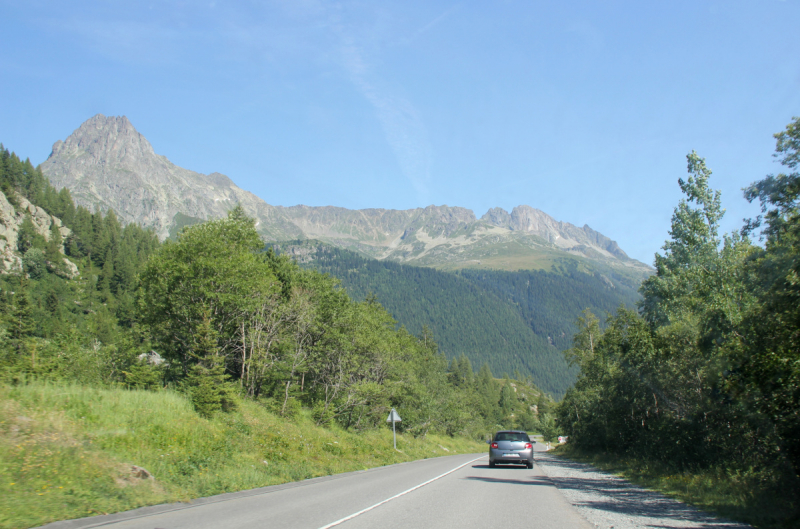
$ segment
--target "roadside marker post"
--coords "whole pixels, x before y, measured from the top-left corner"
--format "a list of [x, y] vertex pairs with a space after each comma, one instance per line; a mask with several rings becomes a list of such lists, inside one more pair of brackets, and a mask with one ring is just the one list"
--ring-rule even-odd
[[401, 418], [394, 408], [392, 408], [386, 422], [392, 422], [394, 444], [394, 448], [396, 451], [396, 435], [395, 422], [401, 422]]

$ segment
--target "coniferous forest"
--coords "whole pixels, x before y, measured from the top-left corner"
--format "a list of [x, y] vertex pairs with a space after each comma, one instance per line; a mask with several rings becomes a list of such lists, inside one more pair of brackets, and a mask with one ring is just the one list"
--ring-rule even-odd
[[[121, 379], [123, 370], [147, 344], [137, 325], [135, 294], [138, 283], [137, 274], [142, 265], [160, 244], [153, 233], [136, 225], [121, 226], [114, 213], [92, 213], [80, 206], [76, 207], [67, 189], [56, 191], [45, 177], [27, 160], [23, 161], [0, 145], [0, 186], [9, 203], [18, 208], [21, 197], [60, 219], [72, 231], [68, 240], [62, 240], [58, 230], [52, 229], [48, 240], [35, 230], [28, 213], [19, 228], [17, 246], [22, 258], [22, 269], [0, 275], [0, 306], [2, 318], [4, 374], [8, 376], [20, 370], [33, 375], [101, 383]], [[79, 268], [80, 274], [74, 277], [63, 261], [64, 255]]]
[[355, 299], [377, 298], [390, 313], [409, 330], [416, 333], [426, 326], [433, 332], [440, 349], [450, 358], [466, 355], [476, 366], [487, 362], [494, 373], [519, 373], [531, 377], [539, 387], [559, 398], [574, 381], [576, 370], [569, 367], [561, 352], [569, 347], [576, 329], [575, 320], [585, 308], [601, 314], [611, 313], [622, 305], [633, 308], [639, 297], [637, 284], [608, 270], [602, 272], [612, 276], [617, 286], [610, 286], [608, 280], [598, 272], [579, 271], [575, 261], [566, 260], [554, 271], [503, 271], [467, 269], [454, 273], [365, 258], [352, 252], [313, 241], [294, 241], [274, 245], [277, 251], [292, 254], [307, 268], [312, 268], [336, 277]]

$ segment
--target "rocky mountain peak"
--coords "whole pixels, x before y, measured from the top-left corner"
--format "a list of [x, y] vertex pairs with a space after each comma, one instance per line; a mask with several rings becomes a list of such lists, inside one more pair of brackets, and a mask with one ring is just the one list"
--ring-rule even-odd
[[469, 209], [461, 207], [450, 207], [446, 205], [439, 206], [431, 205], [423, 209], [421, 217], [427, 220], [450, 225], [455, 224], [469, 224], [476, 221], [476, 217], [473, 211]]
[[53, 147], [51, 156], [65, 156], [88, 155], [88, 160], [98, 163], [117, 163], [130, 165], [140, 163], [142, 158], [155, 156], [154, 150], [146, 138], [137, 131], [125, 116], [117, 117], [107, 117], [101, 114], [97, 114], [85, 122], [64, 141], [57, 141]]
[[505, 210], [499, 207], [495, 207], [488, 210], [481, 218], [481, 220], [485, 221], [495, 226], [506, 228], [510, 228], [511, 224], [511, 215]]
[[64, 141], [57, 141], [49, 158], [40, 167], [55, 186], [69, 188], [77, 204], [85, 206], [92, 211], [113, 209], [124, 223], [136, 222], [146, 227], [154, 228], [162, 240], [188, 223], [223, 216], [238, 203], [242, 205], [259, 220], [271, 213], [271, 207], [253, 195], [236, 187], [227, 176], [217, 173], [205, 175], [175, 166], [166, 157], [158, 155], [144, 136], [137, 131], [126, 116], [110, 117], [98, 114], [85, 122]]
[[510, 214], [501, 208], [493, 208], [480, 218], [489, 224], [516, 232], [520, 232], [537, 236], [567, 251], [585, 254], [598, 253], [606, 257], [611, 257], [625, 261], [631, 260], [615, 241], [585, 225], [581, 228], [566, 222], [557, 221], [545, 212], [527, 205], [521, 205], [514, 208]]

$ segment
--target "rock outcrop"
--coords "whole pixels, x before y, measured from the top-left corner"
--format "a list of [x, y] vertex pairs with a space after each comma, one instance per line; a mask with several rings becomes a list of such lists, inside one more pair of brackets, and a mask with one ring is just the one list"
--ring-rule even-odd
[[567, 251], [584, 247], [591, 248], [607, 257], [620, 259], [626, 261], [630, 259], [614, 241], [586, 225], [580, 228], [569, 223], [557, 221], [542, 211], [525, 205], [514, 208], [510, 214], [501, 208], [494, 208], [490, 210], [481, 219], [493, 225], [524, 233], [536, 235]]
[[17, 251], [18, 235], [18, 224], [16, 220], [16, 212], [14, 207], [9, 203], [5, 194], [0, 191], [0, 273], [7, 273], [11, 271], [19, 271], [22, 267], [22, 259]]
[[[50, 215], [43, 209], [31, 203], [23, 197], [15, 196], [16, 207], [10, 203], [5, 194], [0, 191], [0, 273], [18, 272], [22, 270], [22, 257], [18, 251], [18, 238], [19, 228], [28, 215], [31, 220], [34, 228], [46, 241], [50, 241], [52, 225], [55, 224], [61, 235], [62, 241], [67, 239], [71, 234], [71, 230], [63, 225], [60, 219]], [[65, 274], [75, 278], [78, 274], [77, 266], [64, 256], [64, 263]], [[63, 255], [64, 252], [63, 241], [60, 250]]]

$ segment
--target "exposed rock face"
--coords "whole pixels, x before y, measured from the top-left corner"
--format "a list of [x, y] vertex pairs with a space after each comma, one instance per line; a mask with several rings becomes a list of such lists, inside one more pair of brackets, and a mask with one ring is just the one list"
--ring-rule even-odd
[[[493, 208], [479, 220], [471, 210], [457, 207], [433, 206], [402, 211], [378, 209], [352, 210], [336, 207], [272, 206], [252, 194], [240, 189], [227, 177], [218, 173], [205, 175], [177, 167], [164, 157], [156, 154], [147, 140], [137, 132], [126, 118], [97, 115], [86, 122], [63, 142], [57, 141], [50, 156], [41, 168], [56, 187], [68, 187], [77, 203], [93, 209], [114, 209], [121, 220], [154, 228], [162, 240], [183, 225], [224, 215], [238, 203], [257, 221], [257, 228], [267, 242], [297, 239], [317, 239], [376, 258], [398, 260], [425, 266], [459, 267], [480, 264], [502, 268], [532, 268], [544, 253], [552, 260], [565, 253], [648, 272], [650, 267], [631, 259], [610, 239], [586, 226], [582, 228], [556, 220], [539, 210], [524, 205], [514, 208], [510, 214], [501, 208]], [[504, 257], [512, 254], [514, 259], [501, 262]]]
[[583, 247], [593, 248], [608, 257], [614, 257], [624, 260], [630, 259], [614, 241], [600, 233], [593, 230], [587, 225], [579, 228], [569, 223], [557, 221], [542, 211], [525, 205], [514, 207], [510, 215], [501, 208], [493, 208], [480, 219], [496, 226], [507, 228], [511, 230], [536, 235], [561, 248], [567, 250]]
[[238, 203], [262, 222], [261, 230], [264, 235], [282, 238], [302, 235], [289, 225], [285, 233], [280, 219], [272, 223], [275, 208], [255, 196], [235, 186], [229, 178], [218, 173], [205, 175], [177, 167], [164, 157], [156, 154], [148, 141], [137, 132], [126, 117], [108, 117], [98, 114], [86, 122], [63, 142], [57, 141], [48, 160], [40, 167], [57, 188], [67, 187], [78, 204], [103, 210], [113, 209], [124, 223], [136, 222], [144, 226], [154, 228], [162, 239], [168, 237], [178, 211], [188, 218], [203, 220], [223, 216]]
[[[42, 235], [46, 241], [50, 241], [52, 224], [58, 228], [63, 241], [71, 235], [71, 230], [63, 225], [60, 219], [50, 215], [43, 209], [32, 204], [23, 197], [15, 197], [18, 204], [16, 208], [9, 202], [5, 194], [0, 191], [0, 273], [19, 272], [22, 268], [22, 257], [17, 250], [19, 229], [26, 216], [30, 216], [33, 225], [38, 234]], [[64, 263], [68, 276], [75, 278], [78, 274], [77, 266], [64, 257]], [[63, 242], [60, 249], [64, 253]]]
[[508, 212], [501, 208], [497, 207], [491, 209], [480, 219], [499, 227], [511, 229], [512, 219]]
[[22, 261], [20, 256], [17, 251], [18, 235], [18, 226], [15, 209], [8, 201], [4, 193], [0, 192], [0, 273], [7, 273], [10, 271], [19, 271], [22, 267]]

